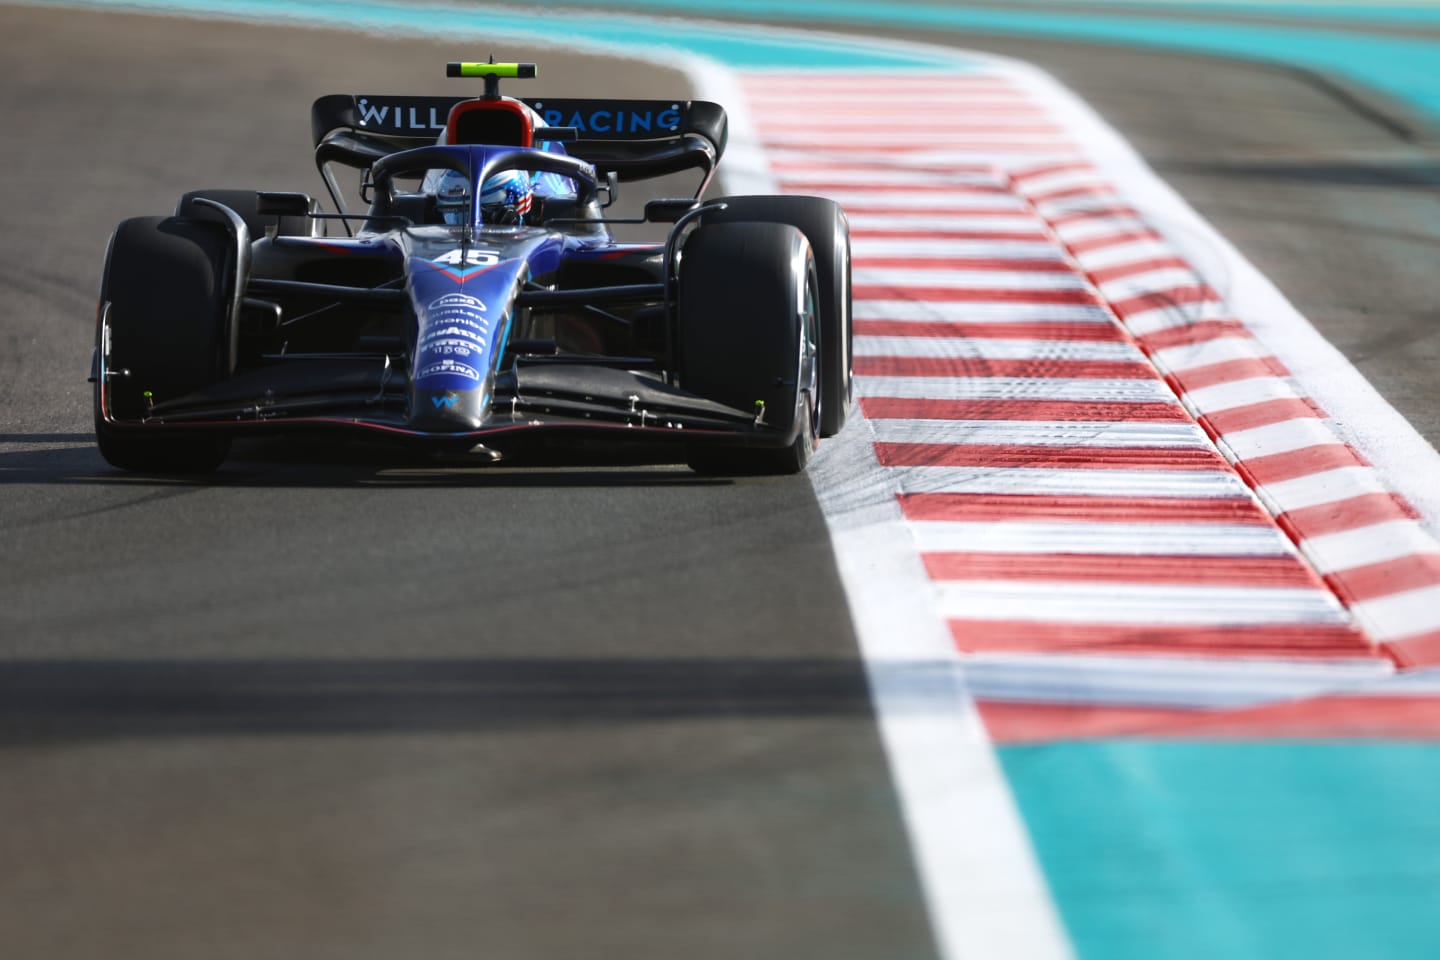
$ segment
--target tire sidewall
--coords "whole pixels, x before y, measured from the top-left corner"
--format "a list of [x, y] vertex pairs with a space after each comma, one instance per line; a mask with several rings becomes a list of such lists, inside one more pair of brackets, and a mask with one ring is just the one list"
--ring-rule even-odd
[[814, 253], [819, 283], [820, 304], [819, 331], [820, 363], [819, 436], [830, 437], [841, 431], [853, 401], [853, 335], [851, 281], [851, 257], [848, 220], [839, 204], [827, 198], [806, 196], [762, 196], [721, 197], [724, 208], [709, 210], [702, 215], [702, 225], [739, 221], [784, 223], [794, 226], [807, 236]]

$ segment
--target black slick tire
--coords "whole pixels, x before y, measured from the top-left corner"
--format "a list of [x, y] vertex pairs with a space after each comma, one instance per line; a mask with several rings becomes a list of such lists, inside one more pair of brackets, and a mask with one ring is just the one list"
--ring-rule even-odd
[[[129, 374], [112, 376], [107, 391], [110, 416], [123, 422], [143, 419], [150, 405], [184, 395], [215, 381], [224, 367], [232, 253], [229, 233], [219, 224], [174, 217], [142, 217], [123, 221], [112, 238], [101, 287], [102, 328], [97, 332], [97, 350], [105, 351], [104, 326], [109, 326], [108, 370]], [[177, 431], [145, 435], [111, 425], [103, 415], [101, 383], [95, 384], [95, 424], [97, 443], [104, 458], [114, 466], [138, 472], [195, 473], [213, 471], [228, 454], [229, 437]]]
[[791, 224], [808, 238], [815, 256], [820, 296], [819, 336], [820, 374], [819, 436], [828, 437], [838, 434], [847, 419], [853, 398], [853, 345], [851, 295], [851, 258], [848, 220], [839, 204], [827, 198], [803, 196], [741, 196], [720, 199], [726, 207], [704, 213], [702, 224], [733, 222], [763, 222]]
[[745, 412], [761, 412], [766, 425], [792, 440], [780, 447], [689, 444], [686, 453], [687, 463], [697, 472], [720, 475], [794, 474], [804, 470], [815, 447], [815, 379], [814, 314], [817, 310], [816, 270], [808, 242], [796, 228], [779, 223], [727, 223], [699, 227], [685, 242], [681, 259], [677, 308], [680, 384], [689, 391]]

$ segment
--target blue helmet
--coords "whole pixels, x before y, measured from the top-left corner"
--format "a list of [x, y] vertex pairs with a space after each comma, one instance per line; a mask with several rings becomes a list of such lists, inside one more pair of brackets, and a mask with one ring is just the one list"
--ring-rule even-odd
[[522, 224], [532, 205], [533, 185], [530, 174], [517, 170], [508, 170], [493, 175], [484, 182], [480, 198], [482, 221], [488, 224]]
[[[480, 201], [482, 222], [489, 224], [520, 224], [531, 210], [534, 185], [529, 174], [518, 170], [508, 170], [496, 174], [487, 179], [482, 186]], [[469, 215], [470, 199], [470, 179], [458, 171], [446, 169], [433, 182], [437, 208], [447, 224], [462, 224]]]

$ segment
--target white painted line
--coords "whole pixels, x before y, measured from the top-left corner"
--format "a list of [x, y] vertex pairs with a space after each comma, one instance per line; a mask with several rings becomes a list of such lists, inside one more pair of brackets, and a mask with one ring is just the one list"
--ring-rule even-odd
[[930, 212], [869, 213], [861, 211], [846, 211], [853, 233], [864, 235], [869, 231], [920, 233], [925, 232], [982, 233], [986, 235], [1002, 234], [1031, 239], [1048, 238], [1042, 221], [1026, 217], [949, 214]]
[[956, 358], [1077, 361], [1145, 362], [1145, 356], [1137, 349], [1124, 341], [1071, 341], [1003, 339], [951, 337], [869, 336], [854, 336], [853, 352], [857, 356], [878, 356], [924, 358]]
[[1056, 262], [1057, 266], [1064, 264], [1064, 249], [1056, 243], [1037, 240], [990, 240], [890, 238], [879, 236], [852, 237], [852, 256], [857, 261], [885, 257], [893, 258], [914, 257], [919, 264], [928, 261], [1004, 258]]
[[[878, 92], [855, 91], [839, 96], [828, 90], [809, 93], [803, 91], [785, 92], [783, 105], [788, 111], [761, 108], [756, 111], [760, 117], [785, 117], [797, 114], [813, 116], [820, 111], [833, 110], [838, 118], [850, 118], [862, 110], [883, 115], [896, 106], [896, 93], [892, 91]], [[965, 106], [971, 108], [1027, 109], [1035, 105], [1022, 93], [958, 92], [948, 97], [942, 96], [935, 91], [930, 91], [927, 99], [957, 104], [962, 98]], [[885, 130], [877, 128], [877, 134], [883, 134]], [[923, 106], [932, 106], [928, 101]]]
[[[1146, 523], [1142, 525], [1072, 521], [1037, 522], [1027, 521], [913, 521], [909, 524], [921, 552], [1036, 554], [1099, 554], [1133, 557], [1285, 557], [1294, 555], [1292, 543], [1276, 528], [1258, 525]], [[1075, 581], [1102, 605], [1108, 601], [1127, 602], [1115, 593], [1129, 588], [1125, 585], [1097, 584], [1078, 574], [1071, 577], [1057, 575], [1053, 581]], [[1049, 619], [1068, 620], [1068, 595], [1043, 604]], [[1228, 616], [1231, 611], [1215, 611], [1215, 616]], [[973, 611], [966, 616], [985, 616]]]
[[[873, 165], [878, 169], [903, 168], [931, 168], [947, 166], [976, 167], [990, 165], [1008, 167], [1020, 164], [1062, 162], [1079, 157], [1078, 147], [1047, 149], [1037, 148], [1021, 151], [997, 144], [991, 147], [962, 150], [953, 148], [937, 149], [877, 149], [872, 151], [857, 148], [848, 150], [838, 156], [848, 163], [865, 163]], [[767, 150], [773, 161], [788, 165], [813, 160], [814, 151], [808, 148], [772, 145]]]
[[1136, 239], [1081, 252], [1075, 258], [1085, 269], [1090, 271], [1141, 263], [1152, 260], [1176, 256], [1175, 251], [1168, 243], [1145, 239]]
[[[947, 106], [938, 105], [928, 119], [922, 115], [886, 115], [884, 126], [887, 138], [900, 142], [933, 134], [1019, 133], [1028, 135], [1063, 136], [1063, 130], [1054, 119], [1032, 113], [1017, 115], [989, 114], [956, 115], [946, 113]], [[802, 120], [768, 121], [764, 124], [767, 132], [830, 135], [849, 134], [852, 139], [874, 136], [877, 125], [874, 121], [857, 120], [855, 116], [842, 113], [835, 106], [817, 107], [816, 114]]]
[[1069, 270], [1055, 271], [1010, 271], [902, 268], [877, 268], [856, 266], [853, 270], [853, 282], [856, 286], [869, 285], [889, 285], [957, 289], [1054, 290], [1084, 290], [1089, 286], [1085, 278]]
[[1266, 703], [1361, 691], [1368, 685], [1395, 678], [1393, 668], [1385, 659], [1302, 662], [1287, 660], [1156, 657], [1132, 658], [1075, 655], [1048, 657], [990, 654], [975, 654], [966, 659], [966, 677], [977, 696], [992, 700], [1232, 709]]
[[853, 207], [862, 210], [869, 208], [880, 208], [904, 211], [918, 211], [924, 214], [941, 213], [948, 210], [984, 211], [996, 211], [1008, 216], [1018, 211], [1029, 212], [1024, 202], [1010, 194], [981, 192], [930, 192], [839, 190], [827, 190], [827, 196], [848, 209]]
[[1145, 221], [1126, 215], [1113, 215], [1073, 220], [1055, 224], [1052, 230], [1067, 243], [1076, 243], [1099, 238], [1125, 235], [1143, 232], [1152, 229]]
[[1125, 326], [1137, 337], [1209, 320], [1234, 319], [1234, 314], [1225, 302], [1204, 300], [1190, 303], [1164, 303], [1142, 310], [1131, 311], [1123, 319]]
[[830, 528], [832, 543], [866, 666], [877, 717], [942, 956], [954, 960], [1022, 955], [1040, 960], [1066, 960], [1073, 956], [1025, 829], [957, 661], [948, 631], [932, 606], [929, 583], [899, 509], [894, 474], [877, 467], [866, 422], [856, 414], [842, 433], [824, 444], [808, 472]]
[[907, 300], [886, 300], [865, 298], [854, 302], [853, 317], [857, 320], [898, 320], [973, 323], [1058, 322], [1065, 323], [1114, 325], [1116, 321], [1106, 308], [1098, 305], [1078, 304], [1036, 304], [1005, 302], [950, 302]]
[[[1017, 116], [1055, 121], [1045, 109], [1018, 92], [991, 91], [950, 94], [934, 91], [900, 92], [890, 90], [890, 96], [876, 99], [851, 98], [850, 91], [842, 87], [801, 93], [801, 88], [787, 88], [790, 95], [779, 99], [770, 91], [755, 91], [763, 100], [756, 108], [756, 116], [768, 122], [788, 122], [819, 118], [840, 122], [855, 122], [855, 116], [864, 110], [872, 115], [878, 110], [907, 122], [921, 122], [955, 114], [965, 117], [1005, 119]], [[965, 105], [965, 109], [955, 109], [957, 103]]]
[[902, 419], [872, 420], [877, 442], [921, 443], [1050, 445], [1071, 447], [1205, 449], [1210, 447], [1209, 438], [1193, 423], [1132, 421], [1106, 422], [1063, 422], [1039, 421]]
[[1418, 522], [1407, 520], [1395, 520], [1346, 531], [1307, 538], [1301, 547], [1321, 574], [1339, 573], [1346, 570], [1417, 554], [1440, 554], [1440, 547], [1424, 530]]
[[1161, 349], [1154, 352], [1155, 361], [1166, 369], [1177, 372], [1208, 365], [1239, 360], [1251, 360], [1272, 356], [1254, 341], [1246, 337], [1226, 337]]
[[1028, 182], [1022, 184], [1020, 192], [1039, 208], [1050, 210], [1068, 209], [1060, 204], [1069, 204], [1071, 210], [1077, 202], [1089, 204], [1101, 203], [1106, 201], [1113, 202], [1118, 193], [1115, 187], [1092, 175], [1084, 179], [1078, 177], [1062, 178], [1058, 176], [1053, 179], [1052, 184], [1036, 189], [1029, 189], [1032, 185]]
[[1352, 610], [1377, 640], [1391, 641], [1440, 630], [1440, 586], [1432, 586], [1353, 604]]
[[1132, 218], [1144, 219], [1144, 214], [1135, 210], [1123, 196], [1112, 190], [1096, 193], [1068, 194], [1064, 196], [1049, 199], [1037, 198], [1032, 200], [1033, 205], [1046, 219], [1060, 223], [1068, 223], [1084, 220], [1105, 220], [1116, 221]]
[[901, 169], [878, 171], [871, 166], [849, 165], [828, 165], [823, 160], [802, 170], [786, 170], [777, 175], [777, 185], [787, 190], [808, 190], [810, 184], [821, 183], [860, 188], [873, 187], [879, 184], [889, 187], [903, 186], [924, 187], [952, 187], [959, 189], [988, 188], [998, 192], [1006, 190], [1005, 181], [994, 174], [974, 171], [914, 170]]
[[863, 397], [884, 397], [938, 399], [1013, 399], [1122, 402], [1173, 402], [1174, 396], [1162, 380], [1154, 379], [1073, 379], [1037, 377], [1033, 378], [875, 377], [856, 377], [856, 394]]
[[[972, 146], [976, 151], [989, 153], [992, 147], [1001, 151], [1033, 147], [1063, 150], [1071, 148], [1069, 137], [1048, 133], [1034, 133], [998, 128], [992, 131], [953, 131], [939, 130], [927, 132], [923, 137], [917, 135], [911, 142], [923, 143], [927, 149], [962, 149]], [[851, 131], [823, 131], [786, 133], [781, 126], [764, 134], [765, 143], [782, 147], [838, 150], [850, 155], [856, 152], [855, 145], [859, 138]], [[903, 139], [898, 142], [903, 146], [907, 141]]]
[[1328, 590], [1313, 588], [1231, 587], [1106, 583], [1101, 591], [1092, 583], [997, 581], [949, 581], [936, 583], [937, 604], [942, 615], [956, 618], [1149, 625], [1187, 624], [1217, 626], [1245, 624], [1348, 623], [1348, 616]]
[[[1087, 165], [1078, 165], [1036, 173], [1027, 173], [1024, 169], [1011, 172], [1017, 192], [1032, 198], [1043, 197], [1058, 191], [1092, 187], [1103, 192], [1113, 191], [1113, 186], [1100, 177], [1094, 169]], [[1053, 118], [1053, 112], [1045, 115]]]
[[1318, 445], [1336, 443], [1336, 438], [1324, 420], [1302, 418], [1255, 428], [1223, 434], [1224, 442], [1240, 461], [1249, 460], [1259, 457], [1290, 452]]
[[1101, 290], [1111, 301], [1121, 301], [1138, 296], [1162, 293], [1178, 288], [1191, 287], [1203, 281], [1193, 270], [1182, 268], [1158, 268], [1135, 275], [1104, 281], [1098, 285]]
[[1428, 668], [1399, 673], [1391, 677], [1378, 678], [1372, 682], [1358, 685], [1355, 689], [1345, 692], [1370, 697], [1379, 697], [1392, 696], [1405, 697], [1419, 695], [1433, 696], [1440, 695], [1440, 669]]
[[1013, 467], [963, 467], [918, 466], [884, 468], [892, 478], [886, 481], [909, 493], [943, 493], [1102, 496], [1125, 497], [1164, 497], [1202, 499], [1225, 499], [1248, 498], [1251, 491], [1234, 473], [1227, 471], [1131, 470], [1101, 470]]
[[1270, 377], [1257, 377], [1186, 391], [1185, 398], [1203, 413], [1212, 413], [1279, 399], [1296, 399], [1302, 396], [1295, 390], [1293, 380]]
[[1280, 512], [1289, 511], [1335, 502], [1369, 494], [1388, 492], [1375, 471], [1367, 467], [1354, 466], [1330, 470], [1290, 480], [1266, 484], [1263, 493], [1275, 503]]

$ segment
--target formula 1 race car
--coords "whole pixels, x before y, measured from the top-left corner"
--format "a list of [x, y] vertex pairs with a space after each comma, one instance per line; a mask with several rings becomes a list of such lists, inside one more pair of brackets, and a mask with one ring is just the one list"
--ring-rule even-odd
[[[111, 465], [144, 472], [202, 472], [220, 465], [235, 435], [308, 430], [357, 433], [495, 461], [535, 440], [669, 444], [670, 458], [711, 474], [793, 473], [803, 470], [819, 439], [840, 431], [852, 400], [850, 249], [847, 219], [835, 202], [817, 197], [745, 196], [700, 202], [727, 142], [726, 111], [706, 101], [520, 100], [499, 94], [499, 78], [535, 76], [534, 64], [451, 63], [447, 75], [483, 79], [480, 98], [325, 95], [312, 108], [315, 160], [337, 211], [327, 214], [307, 194], [204, 189], [183, 195], [173, 216], [126, 219], [111, 238], [102, 281], [93, 372], [97, 445]], [[694, 198], [649, 200], [642, 220], [605, 220], [620, 182], [697, 169], [702, 179]], [[617, 222], [669, 224], [664, 243], [617, 243], [609, 226]], [[363, 214], [346, 211], [335, 166], [358, 169]]]

